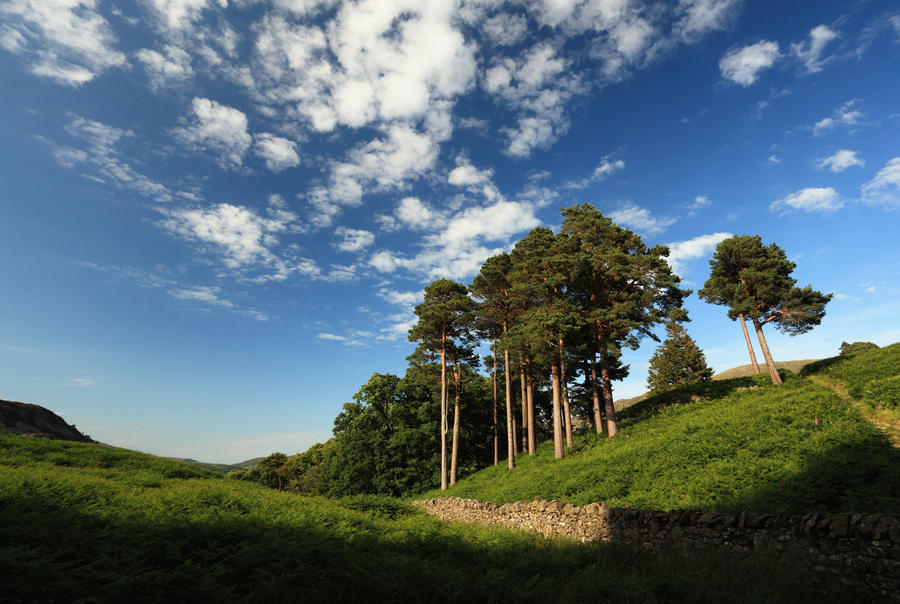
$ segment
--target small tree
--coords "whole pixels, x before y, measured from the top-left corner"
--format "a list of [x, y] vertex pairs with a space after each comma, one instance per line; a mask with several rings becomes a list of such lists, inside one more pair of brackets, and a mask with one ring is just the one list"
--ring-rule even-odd
[[653, 392], [661, 392], [674, 387], [696, 382], [710, 380], [714, 371], [707, 366], [705, 355], [692, 338], [688, 334], [684, 327], [673, 321], [667, 324], [666, 329], [667, 336], [665, 340], [656, 350], [650, 360], [647, 387]]
[[841, 343], [840, 350], [840, 356], [846, 356], [851, 355], [861, 351], [880, 348], [875, 343], [862, 341], [858, 342], [848, 343], [845, 341]]

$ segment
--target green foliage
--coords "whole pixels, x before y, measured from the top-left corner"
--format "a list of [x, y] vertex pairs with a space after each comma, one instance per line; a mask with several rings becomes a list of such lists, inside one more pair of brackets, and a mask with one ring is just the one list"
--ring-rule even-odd
[[848, 356], [864, 350], [871, 350], [880, 348], [877, 345], [871, 342], [858, 342], [848, 343], [844, 341], [840, 346], [840, 356]]
[[891, 409], [900, 409], [900, 376], [893, 376], [872, 380], [867, 383], [863, 390], [863, 398], [873, 406], [878, 407], [880, 406]]
[[834, 357], [809, 364], [802, 370], [801, 375], [820, 374], [841, 380], [846, 384], [850, 395], [856, 398], [864, 398], [864, 390], [870, 381], [893, 377], [900, 375], [900, 342], [885, 347], [858, 351], [851, 355]]
[[283, 489], [288, 483], [288, 476], [286, 470], [288, 458], [284, 453], [276, 452], [258, 461], [256, 465], [250, 470], [246, 472], [242, 479], [262, 484], [271, 488]]
[[711, 379], [713, 372], [708, 366], [703, 352], [680, 324], [670, 321], [666, 326], [667, 338], [655, 351], [649, 362], [648, 381], [648, 388], [653, 392], [658, 392], [700, 381], [706, 381]]
[[490, 467], [458, 483], [448, 494], [500, 503], [532, 499], [536, 496], [580, 504], [602, 500], [611, 505], [668, 510], [682, 508], [768, 512], [900, 512], [900, 451], [892, 447], [886, 437], [831, 391], [788, 373], [781, 388], [766, 385], [767, 376], [706, 382], [650, 397], [619, 414], [627, 429], [614, 438], [581, 436], [576, 453], [554, 463], [549, 446], [542, 446], [534, 458], [522, 458], [518, 469], [512, 473]]
[[[687, 560], [675, 555], [651, 556], [612, 546], [588, 546], [492, 528], [444, 523], [394, 499], [366, 496], [335, 500], [300, 496], [200, 471], [204, 477], [170, 478], [165, 474], [180, 463], [91, 444], [67, 443], [0, 435], [0, 567], [3, 571], [3, 601], [155, 602], [172, 600], [230, 602], [267, 601], [427, 601], [431, 602], [608, 601], [648, 602], [682, 600], [729, 602], [796, 598], [807, 590], [806, 576], [762, 560], [731, 573], [733, 560], [700, 557]], [[111, 468], [85, 463], [105, 456]]]
[[760, 324], [773, 322], [776, 328], [791, 335], [804, 333], [820, 323], [825, 314], [825, 305], [832, 299], [832, 294], [825, 295], [809, 287], [799, 288], [795, 286], [796, 280], [790, 276], [797, 264], [788, 260], [784, 250], [773, 243], [764, 247], [759, 236], [734, 236], [720, 242], [710, 263], [711, 273], [698, 295], [707, 302], [728, 307], [728, 317], [735, 321], [741, 314]]

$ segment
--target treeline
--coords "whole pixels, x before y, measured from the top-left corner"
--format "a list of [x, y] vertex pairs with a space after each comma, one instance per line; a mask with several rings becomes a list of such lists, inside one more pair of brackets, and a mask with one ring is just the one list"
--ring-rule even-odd
[[[618, 225], [588, 204], [562, 209], [563, 221], [559, 234], [540, 226], [516, 243], [511, 252], [488, 257], [470, 286], [441, 278], [425, 287], [423, 302], [415, 308], [417, 320], [408, 337], [417, 344], [405, 376], [374, 374], [336, 418], [333, 438], [291, 458], [277, 452], [247, 472], [234, 472], [231, 476], [300, 492], [333, 496], [357, 493], [407, 494], [432, 488], [438, 481], [444, 490], [464, 474], [504, 458], [511, 470], [518, 454], [534, 454], [537, 442], [553, 438], [555, 458], [563, 458], [578, 429], [615, 436], [618, 431], [611, 383], [628, 376], [628, 367], [620, 362], [623, 349], [635, 349], [646, 336], [658, 341], [653, 329], [665, 322], [673, 347], [683, 349], [686, 336], [677, 324], [689, 320], [682, 302], [688, 294], [666, 260], [670, 250], [664, 246], [647, 247], [638, 235]], [[700, 295], [712, 303], [728, 306], [731, 319], [751, 319], [772, 372], [775, 366], [761, 333], [767, 322], [790, 334], [803, 333], [820, 322], [830, 295], [796, 287], [790, 274], [794, 266], [777, 246], [762, 247], [760, 238], [743, 236], [722, 241], [711, 264], [712, 274]], [[661, 370], [680, 357], [660, 352], [650, 389], [657, 390], [692, 379], [709, 379], [710, 372], [696, 349], [697, 365], [688, 372]], [[482, 359], [475, 352], [480, 345], [490, 346], [491, 354]], [[488, 376], [476, 373], [483, 360]]]

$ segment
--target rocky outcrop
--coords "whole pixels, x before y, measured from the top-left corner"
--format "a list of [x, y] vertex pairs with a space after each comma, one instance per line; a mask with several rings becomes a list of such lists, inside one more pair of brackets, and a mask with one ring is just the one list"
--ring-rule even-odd
[[699, 550], [726, 552], [739, 558], [760, 554], [774, 554], [807, 566], [820, 573], [826, 573], [848, 585], [859, 586], [875, 599], [900, 599], [900, 519], [882, 514], [786, 515], [740, 513], [730, 514], [692, 510], [677, 510], [668, 512], [609, 507], [602, 503], [593, 503], [583, 506], [540, 500], [499, 505], [454, 497], [416, 501], [412, 503], [445, 520], [501, 526], [533, 532], [548, 537], [563, 537], [584, 542], [616, 542], [654, 552], [671, 550], [687, 552]]
[[6, 431], [18, 434], [64, 440], [87, 442], [93, 442], [91, 438], [78, 431], [74, 425], [67, 424], [61, 417], [49, 410], [38, 405], [4, 400], [0, 400], [0, 431]]

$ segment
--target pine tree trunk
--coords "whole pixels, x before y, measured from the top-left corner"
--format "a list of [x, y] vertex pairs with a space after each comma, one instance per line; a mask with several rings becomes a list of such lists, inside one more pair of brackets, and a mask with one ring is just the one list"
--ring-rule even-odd
[[446, 332], [442, 332], [441, 362], [441, 490], [447, 490], [448, 486], [447, 481], [448, 476], [447, 455], [447, 439], [448, 425], [447, 414], [448, 410], [446, 368]]
[[552, 354], [551, 367], [552, 391], [554, 446], [554, 455], [555, 459], [562, 459], [565, 455], [560, 408], [560, 391], [558, 359]]
[[600, 360], [602, 387], [607, 419], [607, 428], [608, 436], [613, 437], [618, 433], [615, 410], [612, 392], [611, 379], [609, 372], [607, 353], [605, 349], [600, 351]]
[[528, 449], [527, 427], [528, 423], [527, 398], [527, 391], [525, 371], [525, 365], [523, 361], [519, 365], [520, 371], [519, 375], [520, 379], [521, 401], [521, 441], [522, 445], [521, 449], [524, 454]]
[[527, 395], [527, 405], [528, 441], [528, 455], [534, 455], [536, 447], [535, 438], [535, 423], [534, 400], [534, 382], [531, 371], [531, 364], [530, 357], [526, 357], [526, 373]]
[[457, 479], [458, 457], [459, 432], [460, 422], [460, 406], [461, 384], [461, 375], [460, 368], [455, 360], [453, 366], [455, 398], [454, 416], [452, 440], [450, 477], [450, 486], [454, 485]]
[[505, 375], [507, 427], [508, 451], [508, 469], [511, 470], [515, 468], [515, 460], [516, 436], [514, 422], [514, 416], [512, 408], [513, 404], [510, 371], [510, 357], [508, 347], [504, 351], [505, 369]]
[[782, 381], [777, 371], [765, 338], [762, 330], [762, 326], [757, 319], [753, 318], [752, 320], [769, 373], [773, 384], [778, 385], [782, 384]]
[[761, 373], [755, 354], [749, 334], [746, 324], [745, 316], [741, 313], [739, 316], [745, 340], [755, 375]]
[[493, 340], [493, 367], [492, 374], [493, 396], [493, 432], [494, 460], [493, 465], [498, 465], [499, 461], [499, 441], [498, 418], [498, 395], [497, 372], [497, 341], [495, 337]]
[[590, 374], [594, 421], [596, 433], [601, 436], [603, 432], [600, 404], [600, 398], [597, 386], [597, 380], [596, 359], [593, 353], [590, 360]]
[[565, 366], [564, 342], [560, 337], [559, 342], [560, 374], [562, 400], [564, 411], [566, 446], [570, 447], [574, 447], [574, 442], [572, 432], [572, 427], [570, 407]]

